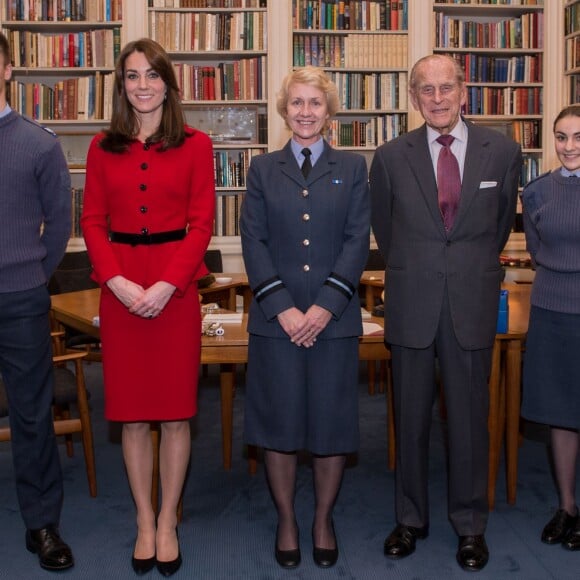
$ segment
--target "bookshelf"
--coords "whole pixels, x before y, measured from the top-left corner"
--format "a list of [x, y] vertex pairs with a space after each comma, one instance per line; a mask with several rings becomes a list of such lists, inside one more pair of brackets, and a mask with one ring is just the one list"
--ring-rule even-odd
[[322, 67], [338, 87], [341, 104], [340, 111], [332, 122], [327, 138], [332, 147], [352, 150], [363, 153], [369, 162], [376, 146], [407, 131], [408, 126], [407, 109], [408, 41], [409, 1], [393, 2], [382, 0], [335, 2], [303, 0], [292, 0], [292, 64], [294, 68], [309, 65]]
[[217, 244], [232, 237], [239, 243], [238, 214], [245, 190], [245, 178], [251, 158], [268, 150], [268, 4], [267, 0], [200, 0], [194, 1], [150, 0], [148, 4], [148, 26], [149, 36], [164, 46], [172, 58], [180, 87], [186, 116], [189, 123], [210, 135], [214, 148], [214, 165], [217, 200], [212, 243]]
[[[433, 5], [433, 52], [452, 55], [461, 65], [465, 73], [468, 98], [462, 114], [475, 123], [486, 125], [507, 135], [521, 144], [524, 159], [520, 179], [520, 187], [544, 172], [544, 132], [550, 126], [544, 122], [545, 52], [545, 20], [543, 0], [506, 0], [491, 2], [476, 0], [457, 2], [450, 0], [434, 0]], [[506, 265], [529, 265], [526, 259], [521, 208], [518, 201], [518, 212], [504, 261]]]
[[570, 0], [566, 2], [564, 9], [564, 49], [565, 53], [564, 62], [564, 73], [566, 78], [567, 90], [567, 103], [571, 104], [580, 102], [580, 0]]
[[121, 0], [94, 0], [33, 2], [29, 0], [0, 0], [0, 18], [3, 32], [9, 40], [13, 61], [12, 79], [7, 90], [7, 96], [11, 107], [51, 128], [59, 135], [71, 174], [73, 206], [73, 226], [68, 251], [85, 249], [78, 222], [81, 213], [87, 148], [93, 135], [105, 126], [110, 116], [114, 63], [122, 43], [123, 12]]

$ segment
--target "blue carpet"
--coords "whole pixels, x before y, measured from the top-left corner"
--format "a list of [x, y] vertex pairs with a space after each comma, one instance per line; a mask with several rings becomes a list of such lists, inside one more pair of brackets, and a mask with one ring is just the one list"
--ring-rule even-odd
[[[174, 578], [218, 579], [304, 579], [313, 580], [346, 579], [369, 580], [379, 579], [448, 580], [469, 577], [455, 562], [457, 539], [446, 516], [446, 481], [442, 425], [434, 412], [430, 490], [431, 508], [431, 532], [429, 538], [419, 542], [416, 553], [402, 561], [387, 560], [382, 553], [383, 540], [394, 525], [393, 476], [386, 467], [385, 398], [381, 395], [370, 397], [366, 392], [366, 376], [361, 372], [360, 399], [361, 446], [358, 456], [351, 458], [334, 515], [340, 553], [338, 564], [332, 570], [320, 570], [312, 563], [310, 534], [313, 500], [310, 466], [305, 456], [299, 469], [296, 503], [303, 562], [295, 571], [280, 570], [273, 557], [275, 516], [260, 463], [258, 476], [250, 477], [241, 441], [243, 402], [243, 376], [239, 374], [235, 408], [233, 469], [228, 473], [222, 469], [218, 379], [214, 367], [200, 385], [199, 415], [193, 422], [192, 462], [184, 499], [184, 511], [180, 534], [184, 565]], [[98, 498], [89, 497], [81, 446], [77, 443], [75, 457], [67, 458], [62, 449], [62, 462], [65, 478], [65, 500], [60, 531], [73, 548], [77, 566], [57, 576], [69, 579], [101, 580], [134, 578], [130, 563], [135, 531], [134, 511], [123, 468], [118, 429], [103, 420], [100, 364], [87, 365], [87, 379], [92, 398], [98, 483]], [[529, 580], [577, 580], [580, 576], [580, 554], [570, 553], [557, 546], [546, 546], [539, 541], [540, 531], [558, 504], [548, 465], [545, 429], [528, 425], [520, 452], [517, 505], [506, 504], [503, 465], [498, 481], [496, 510], [491, 514], [486, 538], [492, 555], [488, 566], [477, 575], [478, 580], [490, 579]], [[24, 529], [16, 503], [9, 443], [0, 445], [0, 580], [55, 578], [54, 574], [40, 570], [36, 557], [24, 549]], [[160, 577], [155, 569], [146, 578]]]

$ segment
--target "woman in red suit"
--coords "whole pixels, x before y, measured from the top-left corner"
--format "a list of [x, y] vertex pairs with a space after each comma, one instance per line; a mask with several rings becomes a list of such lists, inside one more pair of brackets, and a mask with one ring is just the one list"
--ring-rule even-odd
[[[144, 38], [125, 45], [116, 64], [112, 117], [109, 129], [93, 138], [88, 155], [82, 226], [96, 281], [101, 285], [100, 319], [105, 389], [105, 413], [108, 420], [123, 422], [122, 446], [129, 482], [137, 510], [137, 536], [131, 564], [138, 575], [156, 566], [167, 577], [181, 566], [176, 512], [190, 456], [189, 419], [195, 415], [201, 332], [200, 312], [196, 281], [208, 272], [202, 260], [211, 237], [215, 199], [212, 146], [208, 136], [186, 125], [179, 101], [179, 90], [170, 58], [158, 43]], [[162, 504], [157, 521], [151, 503], [153, 457], [149, 422], [161, 421], [160, 468]]]

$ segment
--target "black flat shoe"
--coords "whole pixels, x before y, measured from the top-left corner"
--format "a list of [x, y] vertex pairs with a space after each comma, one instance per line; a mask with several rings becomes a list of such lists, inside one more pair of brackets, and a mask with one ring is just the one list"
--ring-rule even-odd
[[580, 517], [576, 515], [576, 521], [573, 527], [571, 527], [562, 541], [562, 546], [566, 549], [572, 551], [576, 551], [580, 550]]
[[[312, 528], [313, 544], [313, 558], [314, 562], [318, 567], [325, 568], [329, 568], [335, 565], [337, 561], [339, 553], [338, 546], [332, 549], [322, 548], [317, 547], [314, 543], [314, 527]], [[332, 523], [332, 527], [336, 543], [336, 535], [334, 531], [334, 523]]]
[[463, 570], [470, 571], [478, 571], [484, 568], [489, 559], [489, 551], [483, 534], [472, 536], [460, 536], [458, 550], [456, 556], [457, 561]]
[[131, 560], [132, 567], [134, 571], [137, 575], [143, 575], [147, 573], [155, 567], [156, 562], [156, 558], [154, 557], [143, 559], [138, 559], [133, 556]]
[[74, 565], [74, 559], [70, 548], [61, 538], [57, 527], [52, 524], [44, 528], [33, 530], [27, 530], [25, 538], [27, 548], [30, 552], [38, 554], [40, 566], [46, 570], [57, 571], [69, 568]]
[[384, 546], [384, 555], [390, 558], [397, 559], [407, 557], [415, 551], [417, 539], [425, 539], [428, 535], [429, 531], [427, 526], [418, 528], [418, 527], [407, 526], [403, 524], [398, 524], [385, 541]]
[[551, 520], [546, 525], [543, 530], [541, 537], [542, 542], [549, 544], [555, 544], [563, 542], [568, 533], [578, 522], [578, 515], [574, 516], [571, 515], [563, 509], [559, 509], [555, 513]]
[[277, 562], [282, 568], [289, 569], [296, 568], [300, 564], [301, 560], [301, 555], [300, 548], [289, 550], [279, 550], [277, 541], [278, 537], [278, 527], [276, 531], [275, 544], [275, 558]]

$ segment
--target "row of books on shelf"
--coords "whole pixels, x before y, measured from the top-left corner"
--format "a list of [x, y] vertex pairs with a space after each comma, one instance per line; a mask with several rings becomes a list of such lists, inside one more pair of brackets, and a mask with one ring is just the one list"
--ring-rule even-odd
[[534, 6], [539, 5], [543, 5], [544, 0], [435, 0], [435, 4], [460, 4], [483, 5], [503, 5], [510, 6], [527, 5]]
[[267, 7], [267, 0], [149, 0], [148, 5], [150, 7], [165, 8], [250, 8]]
[[15, 80], [10, 82], [9, 86], [8, 97], [11, 107], [23, 114], [39, 121], [58, 120], [101, 120], [110, 118], [112, 102], [112, 89], [114, 81], [114, 73], [96, 73], [90, 76], [61, 80], [50, 86], [40, 83], [23, 83]]
[[264, 153], [264, 149], [255, 148], [239, 151], [214, 151], [214, 175], [216, 187], [246, 187], [246, 176], [252, 157], [259, 155]]
[[174, 67], [183, 100], [262, 100], [266, 98], [266, 57], [261, 57], [247, 59], [242, 59], [229, 63], [220, 63], [216, 66], [206, 66], [190, 65], [186, 63], [174, 63]]
[[543, 12], [532, 12], [518, 17], [486, 22], [472, 21], [451, 17], [443, 13], [437, 13], [435, 20], [435, 39], [437, 48], [477, 48], [506, 49], [542, 49], [544, 40], [544, 23]]
[[469, 86], [467, 89], [468, 98], [465, 107], [465, 113], [469, 115], [542, 115], [542, 87], [515, 88], [511, 87], [503, 88]]
[[580, 36], [576, 36], [572, 38], [566, 39], [565, 61], [565, 69], [568, 70], [580, 67]]
[[355, 109], [374, 110], [407, 109], [407, 72], [382, 73], [330, 72], [326, 74], [337, 86], [341, 106], [343, 110]]
[[172, 12], [149, 12], [150, 27], [150, 37], [160, 43], [167, 51], [174, 52], [209, 51], [217, 51], [221, 50], [238, 51], [248, 50], [255, 51], [267, 51], [267, 13], [263, 12], [204, 13]]
[[565, 7], [564, 12], [564, 34], [567, 35], [580, 31], [580, 4], [572, 4]]
[[240, 235], [239, 226], [239, 217], [241, 205], [245, 194], [236, 194], [234, 195], [218, 195], [216, 199], [215, 215], [213, 231], [213, 235], [218, 236], [236, 236]]
[[387, 30], [408, 30], [408, 0], [293, 0], [293, 28], [298, 29], [331, 30], [366, 30], [370, 31]]
[[469, 53], [455, 53], [451, 55], [461, 64], [465, 74], [466, 82], [522, 83], [541, 83], [543, 76], [542, 72], [543, 54], [511, 56], [513, 57], [501, 57]]
[[541, 121], [537, 120], [528, 120], [524, 121], [512, 121], [512, 138], [521, 145], [523, 149], [540, 149], [542, 146]]
[[111, 29], [98, 29], [71, 33], [57, 34], [48, 34], [17, 30], [10, 30], [6, 31], [10, 43], [14, 66], [18, 67], [43, 68], [68, 67], [96, 67], [113, 68], [117, 57], [120, 51], [121, 39], [121, 31], [118, 26]]
[[580, 103], [580, 75], [574, 75], [570, 77], [570, 91], [569, 96], [570, 98], [569, 103]]
[[71, 208], [72, 212], [72, 222], [71, 237], [76, 238], [82, 238], [82, 233], [80, 223], [80, 218], [82, 214], [83, 206], [84, 192], [84, 188], [74, 188], [74, 186], [71, 190], [72, 198]]
[[335, 119], [331, 122], [327, 136], [327, 139], [330, 145], [340, 147], [351, 147], [374, 148], [406, 132], [407, 132], [407, 114], [388, 114], [371, 118], [367, 120], [356, 120], [350, 121]]
[[100, 22], [119, 21], [123, 19], [122, 0], [6, 0], [6, 18], [10, 21], [91, 21]]
[[520, 173], [519, 188], [523, 187], [530, 181], [542, 174], [542, 159], [540, 156], [532, 155], [524, 155]]
[[387, 34], [383, 35], [351, 34], [345, 36], [303, 33], [293, 35], [293, 60], [294, 66], [304, 66], [309, 65], [322, 67], [343, 68], [377, 69], [386, 68], [407, 68], [408, 52], [406, 35]]

